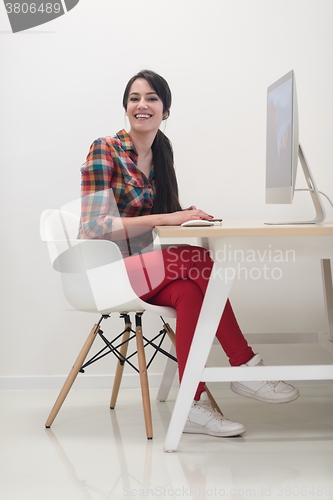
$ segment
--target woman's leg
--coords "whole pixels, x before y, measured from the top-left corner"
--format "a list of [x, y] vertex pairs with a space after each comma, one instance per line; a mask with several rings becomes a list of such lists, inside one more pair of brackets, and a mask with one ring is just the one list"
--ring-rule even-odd
[[[153, 252], [144, 256], [145, 265], [144, 276], [141, 268], [141, 279], [138, 266], [142, 264], [142, 257], [135, 261], [136, 257], [124, 260], [134, 259], [126, 264], [134, 291], [141, 291], [140, 295], [143, 300], [152, 301], [156, 300], [161, 305], [169, 305], [166, 301], [169, 293], [170, 305], [177, 309], [177, 356], [179, 356], [179, 368], [182, 375], [185, 366], [189, 350], [212, 269], [213, 263], [207, 251], [199, 247], [173, 247], [162, 251], [163, 263], [161, 257], [161, 252]], [[258, 362], [257, 357], [249, 346], [240, 329], [228, 299], [216, 333], [218, 339], [227, 355], [232, 366], [246, 365], [250, 366]], [[292, 386], [281, 381], [272, 383], [268, 382], [255, 383], [243, 382], [238, 382], [231, 385], [233, 391], [248, 397], [271, 403], [276, 403], [292, 401], [299, 396], [299, 391]], [[162, 290], [178, 280], [179, 284], [163, 294]], [[144, 290], [140, 286], [145, 280], [146, 275], [149, 283]], [[203, 385], [200, 385], [195, 397], [198, 398], [203, 389]], [[196, 285], [201, 293], [201, 298], [194, 289], [192, 285]], [[191, 296], [196, 297], [195, 307], [191, 301]], [[186, 289], [184, 287], [191, 288], [191, 293]], [[191, 283], [185, 286], [180, 283]]]
[[[186, 279], [180, 279], [174, 281], [167, 285], [155, 295], [148, 300], [150, 304], [167, 306], [175, 308], [177, 312], [176, 341], [176, 353], [178, 365], [179, 379], [181, 381], [183, 375], [197, 322], [203, 299], [202, 293], [199, 287], [194, 283]], [[200, 395], [205, 389], [205, 384], [200, 382], [194, 398], [196, 400], [200, 400]]]
[[[195, 283], [200, 289], [203, 297], [205, 294], [212, 268], [213, 262], [206, 250], [200, 247], [178, 247], [168, 249], [163, 252], [165, 267], [165, 276], [173, 279], [185, 278]], [[249, 346], [240, 329], [229, 300], [227, 300], [216, 334], [216, 336], [229, 359], [231, 366], [238, 366], [248, 361], [254, 356], [254, 352]], [[194, 315], [197, 321], [200, 312], [199, 308]], [[190, 303], [188, 303], [188, 310], [194, 313]]]
[[[144, 254], [145, 272], [146, 277], [160, 275], [159, 283], [154, 283], [154, 288], [149, 286], [149, 292], [142, 271], [142, 257], [138, 256], [125, 259], [126, 265], [131, 283], [134, 289], [142, 299], [157, 305], [168, 305], [177, 309], [176, 348], [180, 377], [181, 379], [184, 369], [210, 275], [213, 263], [207, 251], [199, 247], [173, 247], [163, 251], [164, 276], [161, 276], [161, 261], [159, 252], [154, 252], [150, 254]], [[227, 301], [216, 335], [227, 355], [231, 365], [236, 366], [246, 362], [255, 355], [248, 345], [240, 329], [229, 301]], [[195, 397], [198, 398], [203, 390], [204, 384], [201, 384]]]

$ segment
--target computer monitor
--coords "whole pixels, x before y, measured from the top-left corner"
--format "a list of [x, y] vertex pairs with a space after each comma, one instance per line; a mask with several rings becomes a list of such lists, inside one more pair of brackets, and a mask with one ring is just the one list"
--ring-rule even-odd
[[291, 204], [294, 197], [298, 159], [300, 159], [307, 183], [317, 214], [313, 220], [278, 222], [274, 224], [291, 224], [314, 223], [322, 222], [325, 218], [325, 211], [320, 199], [315, 183], [299, 141], [299, 128], [295, 76], [294, 71], [290, 71], [267, 88], [267, 125], [266, 148], [266, 203], [275, 204]]
[[267, 125], [266, 148], [266, 203], [292, 203], [294, 192], [295, 181], [298, 159], [298, 116], [296, 90], [294, 72], [291, 71], [267, 88]]

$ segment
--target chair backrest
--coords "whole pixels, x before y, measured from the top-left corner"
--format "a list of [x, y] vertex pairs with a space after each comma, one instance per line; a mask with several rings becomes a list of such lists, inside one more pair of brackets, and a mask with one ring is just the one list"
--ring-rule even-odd
[[[41, 214], [40, 231], [42, 240], [47, 242], [50, 258], [54, 269], [61, 273], [64, 292], [68, 301], [74, 308], [85, 311], [93, 312], [97, 311], [104, 314], [114, 311], [144, 310], [144, 304], [136, 295], [130, 283], [122, 255], [117, 245], [113, 241], [98, 239], [83, 240], [76, 238], [78, 232], [79, 218], [74, 214], [61, 210], [46, 210]], [[147, 269], [141, 269], [141, 277], [146, 283]], [[160, 255], [161, 262], [159, 268], [164, 273], [163, 259]], [[156, 265], [153, 272], [156, 274]]]
[[40, 218], [40, 236], [43, 242], [47, 242], [50, 257], [53, 266], [56, 259], [73, 245], [70, 241], [77, 239], [79, 224], [79, 218], [74, 214], [57, 209], [49, 209], [43, 211]]

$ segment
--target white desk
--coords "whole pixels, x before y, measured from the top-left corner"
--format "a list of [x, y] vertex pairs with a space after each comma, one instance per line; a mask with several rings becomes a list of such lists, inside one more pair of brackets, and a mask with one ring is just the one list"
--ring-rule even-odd
[[176, 226], [158, 226], [156, 230], [160, 238], [201, 238], [204, 246], [210, 249], [214, 264], [186, 366], [166, 438], [165, 451], [176, 451], [193, 398], [199, 381], [270, 380], [300, 380], [333, 379], [333, 365], [281, 366], [263, 366], [247, 368], [241, 367], [227, 367], [205, 368], [206, 363], [217, 328], [237, 272], [237, 264], [248, 251], [260, 256], [260, 262], [269, 261], [272, 252], [285, 252], [293, 250], [295, 263], [309, 259], [317, 258], [321, 260], [327, 328], [327, 332], [317, 335], [316, 339], [320, 345], [333, 353], [333, 294], [331, 264], [333, 257], [333, 222], [316, 225], [282, 226], [270, 226], [260, 222], [223, 222], [222, 226], [187, 228]]

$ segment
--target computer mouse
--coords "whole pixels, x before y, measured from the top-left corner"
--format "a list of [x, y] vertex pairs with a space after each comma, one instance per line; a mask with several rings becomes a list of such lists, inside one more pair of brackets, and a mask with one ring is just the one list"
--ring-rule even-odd
[[214, 222], [208, 221], [210, 220], [199, 219], [197, 220], [190, 220], [185, 222], [181, 224], [181, 226], [186, 227], [192, 227], [209, 226], [214, 226]]

